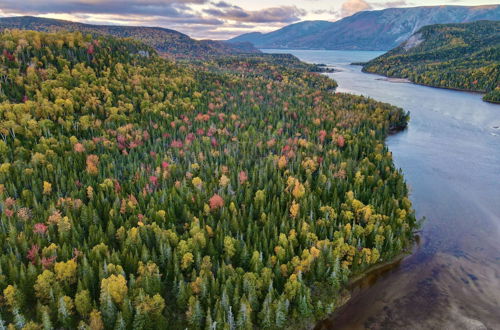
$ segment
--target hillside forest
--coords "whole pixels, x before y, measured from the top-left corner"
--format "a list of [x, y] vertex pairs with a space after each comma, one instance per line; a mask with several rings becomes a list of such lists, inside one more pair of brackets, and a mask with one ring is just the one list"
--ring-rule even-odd
[[384, 142], [388, 134], [405, 128], [410, 115], [399, 108], [362, 97], [334, 92], [336, 82], [309, 70], [308, 66], [289, 56], [232, 56], [204, 61], [174, 62], [160, 57], [153, 48], [134, 40], [66, 32], [49, 33], [6, 29], [0, 36], [0, 201], [0, 329], [152, 329], [168, 327], [198, 329], [268, 329], [302, 327], [334, 310], [349, 279], [408, 250], [417, 224], [404, 180]]
[[417, 84], [485, 93], [484, 101], [500, 103], [500, 21], [479, 21], [474, 23], [433, 25], [424, 27], [403, 44], [389, 52], [365, 64], [362, 71], [381, 74], [391, 77], [406, 78]]

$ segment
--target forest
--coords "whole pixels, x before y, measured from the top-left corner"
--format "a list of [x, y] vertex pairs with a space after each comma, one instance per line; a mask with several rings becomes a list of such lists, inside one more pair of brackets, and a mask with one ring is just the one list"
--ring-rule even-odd
[[153, 48], [134, 40], [66, 32], [49, 33], [6, 29], [0, 36], [0, 207], [0, 329], [152, 329], [168, 327], [174, 329], [268, 329], [304, 327], [334, 311], [345, 286], [352, 277], [408, 251], [417, 225], [405, 182], [384, 142], [388, 134], [405, 128], [410, 115], [402, 109], [366, 98], [334, 92], [336, 82], [309, 70], [309, 66], [286, 56], [231, 56], [204, 61], [174, 62], [160, 57]]
[[243, 42], [235, 43], [229, 43], [221, 41], [209, 40], [196, 40], [183, 33], [169, 29], [157, 27], [130, 26], [110, 25], [94, 25], [62, 20], [38, 17], [26, 16], [19, 17], [0, 17], [0, 30], [9, 29], [33, 30], [43, 32], [56, 32], [60, 31], [79, 32], [96, 36], [110, 35], [121, 38], [131, 38], [142, 42], [152, 47], [163, 56], [177, 59], [180, 58], [204, 58], [212, 56], [218, 56], [233, 55], [251, 53], [261, 53], [252, 44]]
[[407, 41], [398, 47], [364, 65], [363, 71], [385, 75], [391, 77], [406, 78], [418, 84], [444, 88], [472, 91], [485, 93], [483, 100], [500, 104], [500, 21], [479, 21], [473, 23], [432, 25], [422, 28]]

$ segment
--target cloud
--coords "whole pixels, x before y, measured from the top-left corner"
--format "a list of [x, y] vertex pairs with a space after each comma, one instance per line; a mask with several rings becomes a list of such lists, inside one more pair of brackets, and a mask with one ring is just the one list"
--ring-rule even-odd
[[326, 14], [333, 15], [333, 17], [337, 17], [339, 15], [338, 11], [332, 8], [330, 9], [317, 9], [310, 11], [310, 13], [318, 15], [322, 15]]
[[10, 12], [30, 14], [69, 13], [122, 14], [123, 15], [127, 14], [142, 15], [178, 16], [190, 8], [185, 5], [192, 4], [202, 4], [207, 3], [207, 0], [115, 0], [45, 0], [41, 1], [37, 0], [27, 0], [23, 1], [15, 0], [1, 0], [1, 4], [3, 12]]
[[220, 8], [229, 8], [234, 6], [228, 3], [223, 1], [218, 1], [220, 2], [212, 3], [215, 7]]
[[405, 0], [396, 0], [394, 1], [389, 1], [373, 3], [373, 6], [376, 7], [386, 8], [403, 7], [412, 5], [414, 5]]
[[343, 17], [350, 16], [360, 11], [369, 10], [373, 7], [364, 0], [348, 0], [342, 4], [341, 11], [342, 18]]
[[238, 6], [227, 5], [227, 3], [218, 3], [216, 8], [205, 9], [204, 12], [205, 13], [218, 18], [239, 22], [256, 23], [290, 23], [299, 20], [302, 16], [306, 15], [306, 11], [298, 8], [295, 6], [287, 6], [275, 7], [252, 11], [244, 9]]
[[404, 0], [399, 0], [401, 1], [394, 1], [386, 2], [385, 5], [387, 7], [395, 7], [406, 6], [410, 4], [408, 2]]
[[297, 21], [306, 14], [306, 11], [293, 6], [279, 6], [257, 10], [248, 10], [232, 4], [230, 0], [0, 0], [0, 16], [29, 15], [63, 19], [93, 24], [149, 26], [159, 26], [186, 32], [195, 37], [216, 36], [246, 32], [260, 25], [265, 29], [278, 28], [285, 24]]

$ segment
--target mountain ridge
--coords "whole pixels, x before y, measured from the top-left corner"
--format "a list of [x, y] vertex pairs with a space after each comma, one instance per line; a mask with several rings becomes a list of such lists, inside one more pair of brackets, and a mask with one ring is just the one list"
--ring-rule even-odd
[[[407, 39], [420, 28], [426, 25], [450, 23], [463, 23], [481, 20], [500, 20], [500, 5], [462, 6], [448, 6], [428, 6], [401, 8], [389, 8], [380, 10], [366, 11], [359, 12], [353, 15], [334, 22], [324, 21], [308, 21], [292, 24], [275, 31], [258, 35], [257, 33], [244, 34], [229, 40], [229, 42], [252, 42], [256, 48], [299, 49], [357, 50], [373, 50], [386, 51], [394, 48]], [[310, 31], [301, 35], [300, 29]], [[288, 33], [291, 29], [295, 33]]]
[[90, 33], [96, 35], [111, 35], [117, 37], [128, 37], [139, 40], [152, 47], [162, 54], [177, 58], [194, 57], [196, 58], [201, 57], [219, 55], [233, 55], [247, 53], [260, 53], [252, 44], [241, 42], [229, 43], [221, 41], [207, 40], [197, 40], [193, 39], [187, 35], [175, 30], [159, 27], [108, 25], [96, 25], [64, 20], [45, 18], [30, 16], [17, 16], [0, 18], [0, 30], [9, 29], [34, 30], [44, 32], [53, 32], [66, 30], [72, 32]]

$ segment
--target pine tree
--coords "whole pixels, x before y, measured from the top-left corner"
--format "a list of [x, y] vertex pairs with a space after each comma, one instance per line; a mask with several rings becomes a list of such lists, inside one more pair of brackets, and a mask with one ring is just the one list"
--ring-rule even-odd
[[17, 308], [14, 308], [12, 314], [13, 312], [14, 319], [14, 323], [17, 328], [20, 329], [24, 328], [24, 327], [26, 323], [25, 317], [23, 315]]
[[301, 316], [305, 317], [309, 317], [311, 314], [311, 309], [306, 296], [305, 294], [301, 294], [299, 297], [298, 304], [298, 309]]
[[45, 307], [42, 313], [42, 325], [44, 330], [49, 330], [53, 329], [53, 325], [48, 311]]
[[278, 300], [276, 308], [275, 324], [278, 328], [282, 328], [285, 324], [287, 319], [288, 311], [288, 305], [289, 305], [288, 301], [282, 298]]
[[229, 308], [227, 314], [227, 324], [230, 330], [234, 330], [236, 327], [234, 317], [232, 310], [232, 306], [229, 306]]
[[189, 289], [187, 285], [185, 283], [183, 279], [182, 279], [178, 281], [177, 290], [177, 304], [180, 308], [184, 308], [187, 306], [189, 297]]
[[122, 316], [122, 313], [120, 312], [118, 312], [116, 319], [116, 321], [114, 327], [115, 330], [125, 330], [127, 328], [126, 325], [125, 321]]
[[259, 314], [260, 321], [260, 325], [264, 328], [271, 328], [274, 324], [273, 315], [273, 311], [272, 298], [273, 300], [272, 291], [272, 287], [271, 285], [269, 291], [264, 300], [262, 304], [261, 310]]
[[214, 323], [219, 326], [219, 328], [225, 324], [225, 313], [220, 301], [220, 299], [218, 299], [215, 305], [215, 321]]
[[148, 322], [147, 317], [145, 314], [139, 311], [135, 314], [133, 322], [133, 328], [134, 330], [138, 330], [145, 329]]
[[253, 328], [252, 323], [252, 316], [251, 318], [252, 311], [250, 306], [246, 300], [247, 299], [241, 298], [240, 308], [237, 319], [237, 325], [238, 329], [244, 329], [249, 330]]
[[207, 310], [205, 320], [205, 330], [209, 330], [216, 329], [216, 322], [213, 321], [211, 313], [210, 306]]
[[121, 313], [120, 311], [121, 316], [126, 324], [128, 325], [132, 323], [133, 319], [133, 308], [130, 299], [127, 297], [126, 297], [121, 307]]
[[6, 326], [5, 328], [5, 323], [0, 314], [0, 330], [7, 330]]
[[104, 324], [107, 328], [111, 328], [115, 325], [116, 319], [117, 310], [115, 305], [112, 300], [111, 295], [104, 291], [105, 292], [101, 292], [100, 303], [101, 301], [101, 313]]
[[67, 306], [66, 296], [61, 296], [58, 301], [58, 318], [61, 323], [62, 324], [66, 327], [69, 327], [71, 322], [70, 314], [71, 314], [69, 307], [70, 306]]
[[192, 327], [197, 329], [201, 327], [202, 326], [203, 318], [203, 313], [200, 302], [199, 301], [196, 296], [193, 296], [189, 298], [189, 305], [187, 313], [188, 322]]

